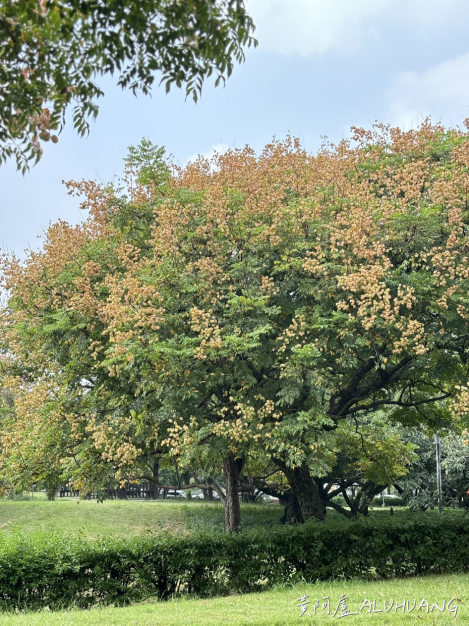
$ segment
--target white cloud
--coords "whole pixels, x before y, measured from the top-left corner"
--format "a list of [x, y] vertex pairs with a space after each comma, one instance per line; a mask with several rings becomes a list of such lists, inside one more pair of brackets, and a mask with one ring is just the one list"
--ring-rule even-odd
[[444, 25], [451, 25], [456, 20], [469, 20], [469, 3], [465, 0], [247, 0], [247, 7], [251, 14], [257, 27], [256, 34], [261, 49], [288, 55], [308, 56], [334, 50], [347, 51], [369, 40], [378, 38], [382, 30], [407, 24], [415, 28], [438, 32]]
[[228, 145], [222, 142], [212, 146], [208, 151], [198, 154], [194, 154], [187, 158], [186, 163], [187, 164], [196, 160], [200, 155], [204, 158], [209, 160], [216, 154], [223, 154], [229, 149]]
[[426, 115], [431, 115], [434, 121], [442, 121], [447, 124], [459, 125], [469, 114], [469, 52], [456, 58], [442, 62], [421, 73], [411, 72], [400, 73], [395, 76], [386, 95], [389, 103], [388, 116], [393, 124], [397, 124], [406, 128], [415, 127]]
[[285, 54], [305, 56], [316, 53], [322, 53], [331, 49], [343, 47], [344, 43], [349, 46], [357, 43], [363, 34], [363, 23], [367, 16], [376, 14], [381, 4], [386, 5], [391, 0], [248, 0], [247, 6], [252, 15], [257, 28], [256, 33], [261, 48]]
[[454, 26], [462, 22], [467, 22], [469, 15], [469, 6], [466, 0], [396, 0], [390, 7], [393, 13], [400, 19], [406, 19], [418, 27], [434, 31], [437, 36], [443, 27]]

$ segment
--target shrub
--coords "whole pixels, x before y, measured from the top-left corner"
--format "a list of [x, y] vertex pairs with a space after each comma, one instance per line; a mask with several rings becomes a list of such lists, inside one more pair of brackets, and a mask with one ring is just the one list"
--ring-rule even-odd
[[412, 514], [407, 513], [397, 516], [380, 515], [349, 521], [338, 517], [327, 522], [275, 529], [251, 531], [229, 536], [220, 533], [200, 534], [178, 537], [166, 535], [128, 539], [104, 539], [94, 542], [72, 540], [60, 535], [16, 535], [0, 538], [0, 602], [3, 609], [55, 609], [73, 605], [84, 608], [99, 604], [124, 604], [154, 596], [164, 599], [174, 594], [183, 593], [204, 596], [237, 592], [253, 592], [279, 583], [321, 580], [371, 577], [376, 574], [382, 577], [435, 572], [451, 572], [469, 571], [469, 517], [460, 512], [448, 512], [441, 516], [432, 513]]
[[[399, 497], [394, 498], [392, 497], [385, 496], [385, 507], [402, 507], [406, 505], [403, 499]], [[337, 496], [333, 498], [332, 497], [332, 501], [344, 507], [349, 508], [343, 496]], [[370, 506], [377, 507], [381, 506], [383, 500], [382, 496], [376, 496], [371, 502]]]
[[7, 496], [6, 496], [8, 500], [21, 501], [30, 501], [34, 499], [33, 495], [31, 493], [25, 492], [19, 493], [15, 493], [12, 489]]
[[[386, 507], [402, 507], [406, 505], [403, 499], [399, 497], [391, 497], [385, 496], [384, 499]], [[376, 496], [372, 502], [372, 506], [375, 507], [382, 506], [382, 502], [383, 500], [382, 496]]]

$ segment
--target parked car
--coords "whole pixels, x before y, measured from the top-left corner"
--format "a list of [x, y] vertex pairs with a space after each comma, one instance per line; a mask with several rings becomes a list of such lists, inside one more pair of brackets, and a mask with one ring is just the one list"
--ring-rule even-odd
[[[186, 498], [184, 491], [180, 490], [168, 490], [166, 493], [166, 498]], [[159, 493], [160, 496], [164, 497], [164, 491], [166, 490], [161, 489]]]

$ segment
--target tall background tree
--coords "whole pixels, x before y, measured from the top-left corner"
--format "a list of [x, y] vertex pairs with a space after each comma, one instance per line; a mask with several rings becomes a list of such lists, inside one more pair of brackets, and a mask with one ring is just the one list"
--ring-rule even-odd
[[104, 75], [118, 73], [118, 84], [135, 92], [149, 93], [157, 75], [168, 92], [172, 85], [186, 88], [186, 94], [198, 100], [204, 80], [214, 74], [216, 85], [229, 77], [236, 62], [243, 62], [245, 47], [255, 45], [253, 22], [246, 11], [243, 0], [18, 0], [2, 3], [0, 9], [0, 163], [13, 156], [19, 168], [25, 171], [30, 160], [38, 160], [42, 153], [41, 142], [58, 142], [57, 132], [64, 126], [67, 106], [73, 105], [73, 125], [81, 136], [88, 130], [88, 119], [95, 118], [98, 112], [97, 99], [104, 93], [95, 81]]

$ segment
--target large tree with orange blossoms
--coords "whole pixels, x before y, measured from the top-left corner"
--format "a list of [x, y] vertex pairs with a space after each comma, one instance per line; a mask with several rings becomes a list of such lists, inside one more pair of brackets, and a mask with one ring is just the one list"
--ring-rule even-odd
[[297, 497], [303, 519], [324, 517], [325, 510], [312, 475], [326, 475], [333, 462], [334, 444], [351, 424], [359, 431], [361, 418], [385, 409], [390, 419], [429, 428], [463, 425], [468, 407], [469, 293], [468, 244], [469, 134], [426, 123], [409, 132], [378, 126], [369, 132], [355, 129], [353, 141], [324, 146], [317, 155], [310, 155], [293, 139], [268, 145], [259, 157], [249, 147], [192, 163], [182, 170], [154, 168], [158, 176], [141, 175], [130, 196], [86, 182], [70, 188], [86, 194], [90, 216], [82, 226], [55, 225], [49, 230], [43, 252], [30, 255], [24, 264], [6, 259], [3, 277], [11, 297], [3, 313], [4, 384], [15, 393], [15, 410], [4, 411], [2, 425], [3, 475], [54, 470], [82, 485], [141, 476], [154, 457], [194, 469], [221, 465], [227, 486], [222, 493], [228, 532], [239, 528], [239, 475], [245, 463], [270, 458], [285, 474]]

